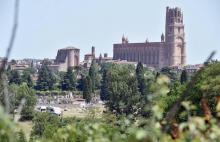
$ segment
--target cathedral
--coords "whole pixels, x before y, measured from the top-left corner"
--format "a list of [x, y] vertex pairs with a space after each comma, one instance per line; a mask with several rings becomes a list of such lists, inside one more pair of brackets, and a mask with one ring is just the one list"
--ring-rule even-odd
[[160, 68], [167, 66], [184, 66], [186, 63], [185, 42], [185, 37], [183, 19], [183, 14], [180, 8], [171, 8], [167, 7], [166, 10], [165, 34], [161, 34], [161, 41], [159, 42], [149, 42], [147, 39], [145, 42], [141, 43], [129, 43], [128, 39], [123, 36], [122, 39], [122, 43], [116, 44], [113, 45], [113, 59], [116, 60], [125, 60], [133, 62], [141, 62], [146, 65], [151, 67]]

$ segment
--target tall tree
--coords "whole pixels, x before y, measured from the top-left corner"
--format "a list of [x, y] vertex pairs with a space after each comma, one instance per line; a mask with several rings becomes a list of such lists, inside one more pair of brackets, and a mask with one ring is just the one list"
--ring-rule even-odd
[[136, 72], [136, 74], [138, 85], [139, 90], [142, 95], [146, 94], [145, 93], [146, 88], [144, 76], [144, 70], [143, 65], [140, 61], [137, 65]]
[[92, 97], [91, 95], [92, 91], [92, 82], [90, 78], [90, 76], [88, 76], [84, 78], [83, 81], [83, 97], [86, 101], [88, 103], [91, 101]]
[[128, 115], [131, 114], [135, 114], [133, 115], [139, 114], [140, 108], [140, 96], [141, 96], [137, 86], [138, 86], [136, 76], [134, 75], [135, 71], [134, 69], [132, 70], [130, 70], [130, 66], [126, 66], [118, 65], [113, 64], [109, 69], [107, 76], [107, 77], [110, 81], [108, 82], [108, 86], [109, 100], [107, 103], [107, 105], [111, 111], [114, 111], [119, 114], [124, 114]]
[[51, 90], [53, 87], [56, 81], [54, 76], [46, 63], [44, 64], [42, 64], [42, 66], [39, 71], [38, 76], [37, 84], [36, 85], [36, 89], [38, 90], [42, 90], [46, 91], [47, 90]]
[[96, 85], [96, 81], [97, 73], [95, 64], [95, 60], [93, 60], [89, 70], [89, 74], [91, 81], [92, 84], [91, 85], [92, 92], [94, 93]]
[[105, 101], [108, 100], [109, 100], [108, 87], [107, 71], [106, 69], [105, 69], [104, 68], [103, 72], [101, 86], [100, 96], [101, 100]]
[[181, 74], [180, 80], [181, 84], [183, 84], [188, 81], [188, 75], [186, 70], [183, 70]]
[[71, 67], [69, 67], [65, 75], [64, 76], [62, 81], [61, 82], [61, 86], [62, 90], [67, 90], [71, 91], [76, 89], [76, 77], [73, 71], [73, 68]]
[[27, 69], [23, 71], [22, 78], [22, 82], [23, 82], [27, 83], [28, 87], [33, 87], [33, 82], [31, 76], [31, 74], [35, 73], [31, 71], [33, 70], [29, 69]]
[[18, 71], [16, 70], [11, 70], [9, 76], [9, 84], [14, 84], [12, 83], [17, 84], [21, 84], [22, 80], [20, 75]]
[[31, 87], [29, 88], [33, 87], [34, 84], [32, 79], [30, 74], [27, 78], [27, 83], [28, 87]]

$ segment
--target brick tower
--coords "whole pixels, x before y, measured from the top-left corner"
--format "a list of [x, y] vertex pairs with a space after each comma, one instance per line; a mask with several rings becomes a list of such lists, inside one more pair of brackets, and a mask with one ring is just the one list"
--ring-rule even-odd
[[184, 65], [186, 64], [185, 57], [186, 59], [185, 46], [185, 37], [183, 19], [183, 15], [180, 8], [171, 8], [167, 7], [166, 11], [166, 15], [165, 36], [166, 55], [165, 55], [167, 60], [168, 59], [166, 64], [169, 66]]

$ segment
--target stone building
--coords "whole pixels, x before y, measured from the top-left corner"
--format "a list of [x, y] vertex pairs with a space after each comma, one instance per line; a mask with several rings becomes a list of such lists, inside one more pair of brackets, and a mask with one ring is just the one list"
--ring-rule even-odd
[[95, 60], [96, 63], [100, 64], [113, 59], [112, 57], [108, 57], [108, 54], [106, 53], [104, 53], [104, 57], [103, 58], [101, 53], [99, 57], [96, 57], [95, 54], [95, 48], [96, 47], [92, 46], [91, 51], [91, 53], [87, 54], [84, 55], [84, 61], [82, 63], [85, 68], [89, 68], [90, 67], [93, 60]]
[[113, 59], [116, 60], [125, 60], [133, 62], [142, 62], [142, 63], [147, 65], [148, 66], [157, 68], [161, 68], [165, 66], [182, 66], [186, 64], [185, 42], [185, 37], [183, 19], [183, 14], [180, 8], [171, 8], [167, 7], [166, 10], [165, 34], [161, 35], [161, 41], [159, 42], [149, 42], [147, 39], [146, 42], [140, 43], [129, 43], [128, 38], [122, 37], [122, 43], [116, 44], [113, 45]]
[[58, 50], [56, 58], [53, 65], [49, 66], [55, 70], [62, 71], [67, 71], [68, 67], [72, 67], [77, 66], [79, 65], [80, 53], [80, 49], [73, 47], [69, 47], [61, 49]]

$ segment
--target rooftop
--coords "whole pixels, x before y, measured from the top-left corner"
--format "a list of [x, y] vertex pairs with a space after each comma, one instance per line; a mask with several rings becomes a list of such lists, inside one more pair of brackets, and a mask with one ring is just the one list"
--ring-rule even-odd
[[59, 50], [81, 50], [77, 48], [72, 46], [70, 46], [66, 47]]

